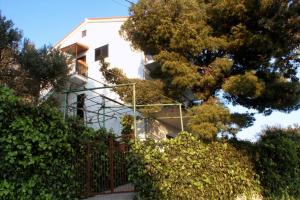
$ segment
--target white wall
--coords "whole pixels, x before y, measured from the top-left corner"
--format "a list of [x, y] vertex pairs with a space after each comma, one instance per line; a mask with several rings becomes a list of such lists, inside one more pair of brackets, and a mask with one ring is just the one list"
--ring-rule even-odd
[[[119, 33], [120, 28], [126, 19], [127, 18], [115, 18], [111, 19], [87, 19], [55, 46], [63, 48], [76, 42], [86, 45], [90, 48], [84, 53], [81, 55], [86, 55], [86, 62], [88, 66], [88, 77], [93, 78], [88, 80], [87, 84], [83, 86], [88, 88], [100, 87], [104, 85], [91, 79], [95, 79], [103, 83], [106, 83], [100, 71], [100, 65], [99, 61], [95, 61], [95, 49], [108, 44], [109, 46], [109, 57], [105, 60], [110, 63], [112, 67], [118, 67], [130, 78], [143, 78], [143, 52], [134, 50], [131, 48], [130, 43], [122, 38]], [[106, 122], [104, 126], [108, 129], [112, 129], [119, 134], [121, 130], [120, 120], [119, 116]], [[121, 101], [116, 94], [107, 89], [103, 90], [97, 90], [96, 92], [107, 96], [118, 101]], [[96, 97], [92, 100], [102, 103], [102, 98], [97, 96], [94, 92], [85, 92], [88, 98]], [[76, 94], [69, 94], [68, 100], [71, 105], [76, 106], [76, 95], [84, 92], [80, 92]], [[86, 109], [98, 112], [100, 106], [89, 107], [95, 102], [86, 101]], [[106, 101], [106, 105], [116, 106], [117, 104]], [[92, 127], [99, 128], [98, 123], [93, 123]], [[86, 30], [86, 36], [82, 38], [82, 31]], [[132, 109], [122, 110], [132, 114]], [[91, 117], [94, 113], [87, 113], [86, 117]], [[92, 121], [98, 121], [94, 116]], [[104, 111], [109, 113], [109, 110]], [[111, 109], [110, 112], [114, 112]], [[74, 114], [76, 114], [75, 110]]]
[[[143, 52], [132, 49], [129, 42], [124, 40], [125, 39], [120, 36], [119, 31], [121, 26], [127, 18], [116, 18], [111, 20], [107, 19], [101, 20], [86, 19], [83, 23], [56, 45], [57, 46], [65, 47], [74, 43], [77, 42], [81, 43], [89, 47], [89, 50], [85, 53], [89, 67], [89, 76], [93, 78], [99, 79], [99, 61], [95, 62], [94, 54], [94, 50], [99, 47], [109, 44], [109, 58], [107, 59], [111, 64], [113, 66], [122, 69], [125, 74], [130, 78], [143, 78]], [[84, 30], [88, 31], [86, 37], [81, 37], [81, 32]]]

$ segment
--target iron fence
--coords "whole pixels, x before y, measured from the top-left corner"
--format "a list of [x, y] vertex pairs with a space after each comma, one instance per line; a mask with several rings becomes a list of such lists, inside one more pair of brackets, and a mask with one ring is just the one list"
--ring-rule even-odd
[[90, 141], [78, 146], [76, 154], [77, 154], [75, 164], [76, 169], [77, 191], [78, 196], [83, 198], [100, 194], [113, 193], [130, 192], [134, 192], [134, 186], [129, 182], [128, 177], [126, 157], [127, 157], [129, 148], [129, 136], [122, 136], [120, 137], [109, 137], [103, 140], [94, 141], [90, 142]]

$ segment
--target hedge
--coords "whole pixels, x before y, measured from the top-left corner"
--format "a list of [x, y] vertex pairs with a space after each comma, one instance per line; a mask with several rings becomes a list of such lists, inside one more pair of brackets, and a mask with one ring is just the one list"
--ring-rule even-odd
[[278, 128], [268, 128], [264, 133], [260, 140], [255, 144], [257, 155], [255, 164], [256, 162], [257, 173], [259, 174], [261, 182], [263, 189], [264, 196], [269, 199], [300, 199], [300, 128], [290, 128], [286, 129]]
[[260, 189], [259, 183], [251, 162], [247, 156], [237, 150], [231, 145], [225, 142], [218, 142], [204, 143], [188, 133], [183, 132], [174, 139], [157, 142], [151, 141], [147, 141], [143, 143], [138, 143], [132, 146], [131, 155], [129, 158], [129, 164], [130, 179], [135, 185], [138, 192], [136, 199], [147, 200], [160, 200], [193, 199], [202, 200], [213, 199], [228, 200], [233, 199], [240, 195], [251, 195], [251, 193], [259, 193]]
[[[101, 164], [108, 162], [107, 151], [107, 137], [113, 137], [112, 132], [103, 129], [95, 130], [84, 125], [81, 120], [74, 118], [69, 118], [64, 121], [61, 114], [58, 110], [49, 107], [46, 104], [38, 107], [23, 103], [7, 88], [0, 86], [0, 195], [0, 199], [11, 200], [25, 200], [30, 199], [37, 200], [74, 199], [85, 196], [85, 191], [86, 157], [92, 155], [86, 155], [86, 147], [88, 143], [93, 143], [92, 148], [93, 154], [100, 155], [100, 159], [96, 160], [93, 164], [94, 169], [93, 184], [100, 192], [104, 191], [108, 189], [106, 183], [99, 183], [99, 180], [109, 180], [109, 169], [107, 168], [100, 173]], [[121, 184], [120, 180], [115, 180], [116, 184]], [[117, 154], [115, 160], [120, 161]]]
[[1, 162], [0, 167], [0, 199], [13, 200], [17, 199], [21, 200], [30, 199], [74, 199], [75, 192], [74, 188], [75, 184], [73, 180], [74, 170], [72, 166], [72, 160], [74, 152], [70, 143], [69, 138], [70, 133], [67, 126], [63, 121], [59, 112], [45, 106], [41, 107], [32, 107], [21, 102], [6, 88], [0, 86], [0, 158]]

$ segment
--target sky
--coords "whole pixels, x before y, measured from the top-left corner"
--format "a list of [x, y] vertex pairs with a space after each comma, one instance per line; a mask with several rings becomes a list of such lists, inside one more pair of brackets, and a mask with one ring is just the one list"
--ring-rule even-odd
[[[38, 47], [45, 45], [53, 45], [74, 29], [78, 25], [86, 18], [99, 17], [128, 16], [128, 8], [131, 4], [126, 0], [50, 0], [0, 0], [0, 6], [1, 14], [12, 20], [17, 28], [23, 31], [23, 36], [30, 39]], [[253, 126], [244, 130], [238, 135], [240, 139], [245, 139], [255, 141], [258, 137], [258, 133], [267, 126], [277, 126], [281, 125], [283, 127], [290, 126], [294, 124], [300, 124], [300, 111], [296, 111], [286, 114], [274, 111], [270, 116], [265, 116], [262, 114], [256, 114], [256, 120]], [[239, 106], [235, 107], [231, 106], [231, 110], [240, 112], [246, 110]], [[135, 2], [138, 0], [131, 0], [131, 2]]]
[[[24, 36], [30, 39], [39, 47], [45, 44], [47, 45], [51, 44], [53, 45], [61, 39], [78, 25], [86, 18], [120, 16], [128, 16], [128, 7], [131, 5], [125, 0], [0, 0], [0, 9], [2, 14], [13, 21], [16, 27], [22, 30]], [[131, 2], [135, 2], [138, 0], [131, 0]]]

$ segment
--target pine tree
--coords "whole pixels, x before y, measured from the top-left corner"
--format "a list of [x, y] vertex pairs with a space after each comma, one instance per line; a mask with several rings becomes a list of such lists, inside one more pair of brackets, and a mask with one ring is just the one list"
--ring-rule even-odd
[[[191, 112], [194, 118], [190, 120], [190, 128], [193, 129], [207, 123], [199, 114], [206, 109], [214, 111], [206, 114], [223, 116], [216, 119], [206, 130], [210, 129], [213, 137], [224, 130], [232, 130], [232, 125], [241, 122], [245, 125], [251, 125], [253, 119], [252, 115], [230, 116], [226, 107], [219, 103], [226, 99], [229, 102], [269, 114], [274, 110], [286, 112], [297, 110], [300, 106], [300, 83], [296, 73], [300, 63], [299, 55], [300, 35], [300, 2], [296, 0], [206, 0], [141, 0], [130, 7], [130, 17], [122, 27], [121, 34], [132, 43], [133, 47], [142, 50], [147, 54], [153, 55], [158, 67], [151, 73], [152, 77], [163, 82], [163, 90], [165, 94], [179, 101], [186, 100], [184, 95], [188, 92], [194, 95], [194, 99], [200, 100], [204, 104], [199, 106], [190, 101]], [[205, 103], [213, 99], [215, 103]], [[218, 97], [223, 93], [223, 98]]]
[[222, 89], [225, 93], [225, 97], [233, 103], [263, 111], [274, 110], [289, 111], [297, 109], [299, 105], [300, 84], [296, 75], [299, 64], [299, 53], [298, 49], [300, 42], [300, 1], [272, 0], [250, 0], [246, 1], [232, 0], [210, 0], [206, 1], [200, 0], [140, 0], [137, 4], [133, 5], [130, 10], [131, 15], [122, 28], [123, 35], [132, 42], [133, 46], [155, 56], [156, 60], [161, 66], [157, 69], [162, 73], [159, 78], [165, 83], [165, 87], [169, 90], [169, 94], [175, 97], [182, 96], [182, 91], [190, 90], [197, 98], [205, 101], [214, 96]]

